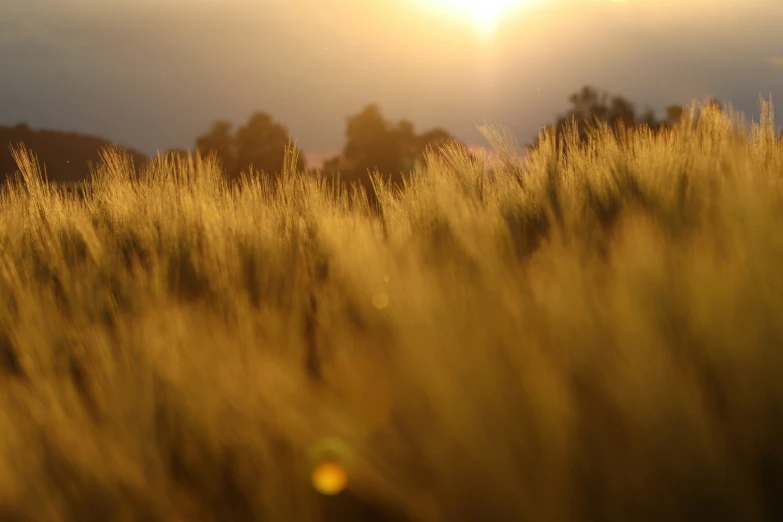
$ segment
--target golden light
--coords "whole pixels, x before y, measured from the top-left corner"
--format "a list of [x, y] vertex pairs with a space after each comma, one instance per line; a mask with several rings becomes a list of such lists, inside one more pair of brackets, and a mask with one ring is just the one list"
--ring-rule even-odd
[[510, 14], [513, 9], [535, 2], [537, 0], [418, 0], [430, 5], [446, 14], [468, 19], [477, 31], [483, 36], [487, 36], [493, 33], [504, 16]]
[[311, 482], [314, 488], [323, 495], [337, 495], [347, 487], [349, 472], [353, 462], [352, 452], [349, 446], [339, 438], [333, 437], [326, 437], [318, 441], [308, 449], [311, 466]]
[[340, 462], [333, 460], [326, 460], [315, 465], [312, 472], [311, 477], [312, 483], [316, 490], [325, 495], [334, 495], [338, 494], [346, 488], [348, 478], [347, 472]]
[[385, 309], [389, 304], [389, 295], [382, 291], [380, 291], [375, 293], [372, 297], [372, 303], [374, 307], [380, 310]]

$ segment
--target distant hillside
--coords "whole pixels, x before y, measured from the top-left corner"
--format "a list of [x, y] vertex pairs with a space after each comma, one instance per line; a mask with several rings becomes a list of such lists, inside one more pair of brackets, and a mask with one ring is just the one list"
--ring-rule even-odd
[[[0, 185], [18, 169], [10, 150], [10, 145], [16, 146], [21, 142], [37, 156], [42, 168], [45, 166], [47, 175], [50, 181], [62, 183], [71, 183], [90, 179], [89, 163], [96, 165], [100, 163], [99, 150], [113, 143], [100, 137], [75, 133], [49, 130], [33, 130], [23, 123], [12, 127], [0, 126]], [[124, 147], [132, 156], [137, 167], [150, 159], [140, 152]]]

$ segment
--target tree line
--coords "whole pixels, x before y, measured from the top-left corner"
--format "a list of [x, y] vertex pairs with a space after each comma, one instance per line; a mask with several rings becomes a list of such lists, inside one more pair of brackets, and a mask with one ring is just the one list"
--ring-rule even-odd
[[[413, 123], [405, 119], [395, 122], [386, 119], [377, 104], [370, 104], [346, 119], [344, 146], [339, 154], [327, 160], [320, 170], [328, 175], [339, 174], [344, 183], [359, 182], [371, 193], [370, 173], [376, 169], [395, 183], [399, 183], [412, 169], [430, 147], [436, 152], [442, 144], [452, 141], [472, 157], [465, 144], [443, 129], [438, 127], [419, 133], [415, 131]], [[296, 170], [314, 172], [313, 168], [308, 169], [304, 155], [297, 145], [292, 143], [287, 128], [266, 112], [258, 111], [251, 115], [245, 123], [235, 128], [232, 122], [216, 120], [204, 134], [197, 136], [192, 150], [172, 149], [167, 152], [185, 154], [198, 150], [202, 155], [215, 154], [221, 162], [228, 180], [233, 181], [250, 168], [273, 175], [282, 171], [286, 147], [292, 146], [298, 154]], [[34, 131], [21, 124], [14, 127], [0, 127], [0, 142], [7, 145], [0, 152], [0, 180], [17, 169], [7, 144], [17, 145], [20, 141], [33, 150], [47, 167], [47, 174], [52, 181], [69, 182], [88, 180], [90, 176], [88, 163], [96, 164], [100, 161], [99, 150], [111, 143], [98, 137], [52, 131]], [[622, 96], [610, 95], [587, 84], [569, 97], [570, 106], [564, 114], [556, 116], [554, 123], [545, 126], [554, 130], [558, 140], [562, 140], [569, 121], [575, 122], [579, 139], [584, 143], [590, 139], [590, 129], [602, 121], [615, 131], [647, 126], [656, 132], [672, 127], [685, 113], [684, 106], [667, 105], [663, 119], [657, 119], [654, 110], [648, 109], [638, 114], [635, 105]], [[148, 160], [142, 153], [129, 149], [137, 166]], [[539, 146], [537, 137], [524, 148], [529, 151]], [[721, 103], [712, 98], [712, 103], [722, 110]]]
[[[369, 104], [356, 114], [347, 118], [345, 133], [345, 143], [341, 153], [326, 160], [321, 171], [328, 174], [340, 173], [342, 180], [368, 182], [368, 171], [378, 170], [396, 182], [413, 169], [415, 162], [422, 159], [428, 146], [437, 151], [439, 145], [452, 141], [465, 149], [466, 154], [473, 157], [466, 145], [441, 127], [417, 134], [410, 120], [402, 120], [396, 123], [386, 120], [377, 104]], [[242, 125], [235, 129], [229, 121], [216, 121], [208, 131], [195, 139], [195, 149], [203, 154], [215, 153], [222, 163], [228, 179], [235, 179], [251, 166], [257, 171], [273, 174], [281, 171], [286, 147], [291, 141], [286, 127], [275, 121], [266, 112], [256, 112]], [[569, 121], [575, 121], [580, 141], [588, 142], [591, 130], [601, 121], [614, 130], [647, 126], [655, 132], [670, 128], [684, 115], [686, 109], [679, 105], [666, 106], [664, 119], [657, 119], [654, 111], [649, 108], [638, 114], [635, 105], [622, 96], [612, 96], [587, 85], [569, 97], [570, 107], [565, 114], [557, 116], [555, 123], [545, 127], [553, 128], [558, 139], [562, 139]], [[293, 146], [299, 155], [297, 170], [307, 170], [304, 156], [298, 146]], [[524, 148], [531, 151], [538, 146], [538, 136]], [[710, 102], [722, 110], [720, 102], [713, 98]]]
[[[401, 179], [402, 174], [412, 170], [417, 160], [422, 159], [428, 146], [438, 151], [439, 146], [451, 141], [461, 145], [467, 151], [467, 146], [442, 128], [435, 128], [419, 134], [415, 132], [413, 123], [406, 119], [395, 123], [386, 120], [377, 104], [369, 104], [358, 113], [347, 118], [345, 134], [346, 140], [341, 153], [326, 160], [321, 171], [332, 174], [340, 173], [342, 179], [347, 181], [358, 180], [365, 171], [376, 169], [395, 178]], [[275, 121], [267, 112], [256, 112], [250, 116], [247, 122], [235, 129], [230, 122], [223, 120], [215, 121], [207, 132], [195, 138], [195, 150], [204, 155], [215, 154], [220, 161], [229, 180], [234, 180], [250, 168], [270, 174], [276, 174], [282, 170], [285, 150], [288, 145], [292, 146], [298, 156], [296, 167], [298, 171], [308, 170], [304, 155], [297, 145], [292, 143], [286, 127]], [[168, 152], [187, 154], [191, 151], [176, 149]]]

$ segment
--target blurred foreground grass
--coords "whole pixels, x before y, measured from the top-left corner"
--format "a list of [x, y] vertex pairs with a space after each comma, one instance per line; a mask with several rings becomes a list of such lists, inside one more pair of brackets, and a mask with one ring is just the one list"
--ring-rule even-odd
[[[161, 158], [137, 176], [124, 156], [108, 150], [87, 194], [81, 200], [45, 183], [30, 152], [16, 150], [21, 177], [5, 189], [0, 202], [0, 521], [265, 521], [278, 522], [386, 520], [419, 522], [783, 520], [783, 148], [775, 141], [771, 106], [762, 102], [762, 121], [739, 139], [735, 120], [709, 108], [696, 123], [691, 112], [676, 129], [658, 136], [636, 131], [620, 142], [603, 129], [587, 147], [570, 140], [566, 157], [550, 135], [524, 165], [513, 153], [513, 141], [500, 130], [483, 129], [506, 166], [491, 173], [453, 148], [429, 156], [402, 190], [394, 191], [375, 177], [379, 208], [362, 203], [362, 194], [292, 172], [292, 156], [277, 183], [252, 172], [237, 186], [226, 186], [212, 160]], [[313, 445], [328, 436], [351, 452], [347, 491], [335, 497], [321, 496], [310, 483]]]

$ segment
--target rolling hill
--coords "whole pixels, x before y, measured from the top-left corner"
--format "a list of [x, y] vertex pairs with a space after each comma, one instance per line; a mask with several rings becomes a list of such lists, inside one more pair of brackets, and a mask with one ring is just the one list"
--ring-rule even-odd
[[[111, 141], [95, 136], [69, 132], [50, 130], [35, 130], [24, 124], [18, 124], [14, 126], [0, 126], [0, 183], [4, 183], [18, 170], [10, 148], [22, 143], [36, 155], [49, 180], [58, 183], [68, 184], [88, 180], [90, 176], [89, 164], [96, 165], [100, 163], [100, 149], [113, 144]], [[135, 165], [141, 165], [149, 159], [145, 154], [123, 146], [132, 155]]]

